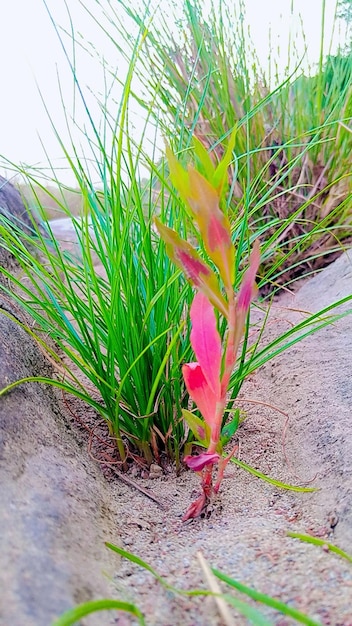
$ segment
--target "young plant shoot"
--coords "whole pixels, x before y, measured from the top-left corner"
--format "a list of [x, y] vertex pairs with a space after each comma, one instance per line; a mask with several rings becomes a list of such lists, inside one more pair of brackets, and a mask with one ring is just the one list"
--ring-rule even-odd
[[[232, 242], [229, 218], [221, 208], [221, 201], [227, 181], [227, 170], [231, 160], [235, 135], [233, 132], [223, 159], [215, 166], [201, 143], [195, 138], [195, 151], [203, 173], [190, 166], [186, 172], [168, 147], [167, 152], [172, 182], [183, 200], [190, 209], [191, 217], [195, 221], [199, 237], [216, 271], [205, 262], [191, 244], [181, 238], [176, 231], [167, 227], [156, 218], [156, 226], [165, 243], [168, 254], [177, 266], [181, 268], [187, 278], [197, 291], [191, 306], [190, 313], [192, 328], [190, 338], [196, 361], [182, 365], [182, 371], [187, 391], [201, 413], [202, 419], [186, 409], [182, 411], [184, 418], [195, 437], [206, 450], [197, 456], [189, 455], [184, 457], [185, 464], [200, 474], [202, 491], [200, 497], [190, 505], [183, 517], [184, 521], [198, 516], [204, 511], [214, 495], [218, 492], [226, 465], [237, 450], [236, 445], [226, 457], [222, 456], [223, 446], [231, 436], [229, 425], [222, 429], [230, 379], [235, 366], [239, 345], [243, 335], [251, 301], [256, 289], [255, 280], [260, 260], [259, 240], [254, 242], [248, 267], [238, 292], [234, 291], [235, 249]], [[226, 331], [222, 342], [218, 329], [218, 320], [215, 311], [226, 320]], [[218, 468], [216, 481], [213, 476], [214, 465]]]

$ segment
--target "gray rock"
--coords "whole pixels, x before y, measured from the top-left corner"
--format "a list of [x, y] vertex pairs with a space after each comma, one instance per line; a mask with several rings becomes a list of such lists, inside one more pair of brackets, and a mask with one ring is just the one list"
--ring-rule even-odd
[[[22, 230], [27, 234], [33, 232], [33, 226], [27, 210], [24, 204], [20, 192], [7, 180], [0, 175], [0, 227], [4, 225], [1, 219], [11, 220], [14, 225]], [[0, 284], [7, 284], [7, 280], [1, 271], [1, 267], [10, 272], [14, 271], [18, 268], [18, 264], [14, 256], [6, 249], [5, 245], [1, 245], [1, 231], [0, 234]], [[5, 228], [8, 226], [5, 221]]]
[[[112, 575], [118, 559], [103, 546], [107, 540], [117, 543], [113, 510], [113, 493], [83, 446], [71, 430], [59, 397], [54, 388], [37, 383], [25, 383], [0, 397], [0, 587], [1, 591], [0, 626], [47, 626], [64, 611], [83, 601], [111, 595], [110, 584], [102, 572]], [[18, 305], [0, 291], [0, 389], [20, 379], [30, 376], [53, 376], [53, 370], [34, 341], [16, 321], [25, 322], [26, 318]], [[0, 212], [26, 233], [33, 232], [33, 225], [18, 191], [7, 181], [0, 177]], [[18, 262], [0, 242], [0, 265], [14, 275], [18, 270]], [[84, 625], [100, 626], [111, 622], [107, 613], [85, 618]], [[0, 286], [10, 287], [7, 277], [0, 272]]]
[[[300, 476], [310, 478], [316, 473], [314, 484], [319, 486], [320, 490], [309, 497], [309, 509], [324, 523], [336, 524], [335, 533], [336, 541], [351, 553], [352, 542], [352, 426], [351, 413], [352, 401], [352, 313], [307, 337], [265, 367], [270, 377], [270, 389], [269, 401], [284, 408], [290, 414], [288, 449]], [[303, 320], [305, 312], [316, 313], [352, 294], [352, 253], [346, 253], [313, 278], [305, 283], [288, 304], [289, 309], [281, 313], [281, 317], [296, 323]], [[352, 311], [352, 299], [329, 312], [325, 316]]]
[[[1, 591], [0, 624], [6, 626], [47, 626], [63, 611], [83, 601], [111, 595], [110, 586], [102, 571], [112, 574], [117, 561], [104, 546], [104, 541], [118, 542], [111, 505], [113, 495], [97, 468], [68, 426], [58, 408], [58, 397], [52, 388], [36, 383], [20, 385], [0, 398], [0, 587]], [[0, 312], [0, 389], [24, 376], [51, 375], [50, 368], [35, 343], [20, 326]], [[107, 624], [109, 615], [105, 613], [105, 623], [101, 614], [87, 620], [83, 624]]]
[[0, 176], [0, 213], [10, 218], [17, 224], [27, 232], [31, 232], [33, 229], [33, 224], [24, 203], [20, 193], [8, 180]]
[[38, 215], [34, 208], [29, 210], [25, 205], [19, 191], [7, 180], [0, 176], [0, 285], [6, 283], [7, 280], [1, 271], [3, 267], [11, 273], [18, 268], [18, 264], [14, 255], [7, 249], [6, 241], [6, 234], [4, 237], [4, 227], [6, 232], [13, 224], [13, 230], [18, 238], [25, 242], [30, 251], [45, 262], [42, 255], [38, 250], [38, 243], [40, 238], [45, 239], [46, 246], [50, 248], [51, 252], [55, 252], [54, 251], [51, 235], [44, 222], [40, 220]]

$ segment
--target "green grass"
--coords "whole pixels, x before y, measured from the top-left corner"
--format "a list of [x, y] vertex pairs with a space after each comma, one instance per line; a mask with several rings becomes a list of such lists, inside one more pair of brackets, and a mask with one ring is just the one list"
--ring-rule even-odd
[[[119, 2], [121, 11], [147, 32], [142, 49], [144, 53], [135, 69], [148, 97], [140, 103], [155, 101], [159, 124], [161, 116], [164, 132], [176, 151], [187, 156], [193, 134], [198, 135], [214, 159], [221, 157], [224, 142], [235, 125], [239, 127], [234, 152], [236, 156], [230, 176], [231, 189], [227, 203], [232, 214], [234, 235], [245, 215], [250, 233], [261, 233], [265, 252], [261, 276], [262, 293], [272, 292], [280, 286], [289, 284], [302, 274], [319, 269], [335, 258], [343, 246], [350, 246], [352, 239], [352, 188], [350, 163], [352, 99], [352, 54], [349, 50], [324, 58], [323, 51], [329, 42], [324, 41], [324, 2], [317, 23], [321, 20], [321, 53], [317, 66], [311, 67], [309, 76], [302, 73], [299, 54], [290, 40], [287, 50], [280, 50], [278, 54], [289, 59], [286, 78], [280, 83], [275, 56], [271, 56], [271, 70], [267, 70], [258, 59], [253, 44], [246, 33], [241, 14], [245, 13], [245, 2], [213, 1], [205, 15], [203, 2], [186, 0], [174, 9], [169, 5], [153, 20], [151, 10], [145, 20], [129, 3]], [[112, 37], [115, 30], [121, 35], [121, 27], [118, 23], [111, 29]], [[169, 29], [170, 15], [174, 15], [174, 28]], [[129, 42], [125, 41], [120, 50], [128, 48]]]
[[140, 626], [145, 626], [145, 621], [142, 614], [136, 605], [118, 600], [106, 599], [98, 600], [84, 603], [66, 612], [51, 625], [54, 626], [69, 626], [78, 622], [82, 618], [93, 613], [111, 610], [126, 612], [136, 617]]
[[[86, 217], [74, 219], [81, 259], [61, 250], [36, 231], [36, 239], [3, 222], [1, 231], [6, 247], [17, 257], [22, 269], [21, 277], [14, 280], [18, 290], [17, 298], [34, 319], [36, 329], [48, 334], [54, 340], [60, 354], [66, 356], [66, 388], [91, 404], [106, 419], [120, 446], [120, 455], [123, 460], [122, 435], [131, 436], [131, 441], [149, 462], [152, 457], [150, 447], [153, 427], [168, 437], [164, 444], [170, 455], [177, 454], [181, 428], [177, 423], [175, 411], [180, 410], [182, 395], [180, 390], [179, 373], [181, 361], [189, 351], [186, 331], [182, 320], [185, 303], [192, 293], [175, 273], [164, 253], [163, 247], [153, 233], [151, 218], [154, 206], [150, 205], [150, 217], [145, 220], [137, 183], [130, 188], [117, 189], [112, 179], [108, 182], [104, 206], [87, 181], [79, 180], [85, 200]], [[93, 254], [104, 268], [100, 276], [93, 265]], [[87, 384], [77, 384], [77, 371], [84, 373]], [[99, 399], [91, 392], [98, 389]]]
[[[65, 146], [57, 133], [57, 139], [75, 177], [75, 186], [82, 201], [82, 216], [73, 217], [79, 255], [62, 251], [54, 240], [46, 214], [45, 194], [66, 215], [71, 216], [66, 186], [60, 182], [53, 167], [51, 179], [43, 183], [38, 172], [11, 166], [23, 175], [48, 232], [45, 237], [33, 221], [33, 234], [25, 233], [2, 217], [0, 225], [1, 244], [17, 258], [22, 270], [17, 278], [2, 267], [0, 271], [15, 284], [15, 297], [33, 321], [26, 327], [57, 364], [57, 374], [50, 383], [90, 404], [106, 421], [117, 446], [120, 464], [138, 455], [147, 465], [164, 454], [179, 466], [184, 445], [191, 439], [181, 419], [181, 409], [189, 405], [181, 377], [181, 364], [191, 359], [188, 313], [193, 291], [165, 255], [164, 245], [154, 231], [152, 219], [157, 213], [162, 221], [184, 236], [193, 234], [186, 210], [169, 181], [168, 169], [154, 142], [152, 154], [145, 152], [146, 137], [152, 127], [162, 131], [183, 162], [197, 162], [191, 138], [199, 136], [215, 160], [226, 149], [228, 136], [236, 124], [238, 128], [226, 199], [236, 246], [236, 288], [246, 267], [253, 238], [262, 239], [262, 263], [259, 284], [263, 294], [292, 279], [310, 256], [309, 271], [315, 270], [328, 248], [330, 256], [340, 251], [350, 232], [351, 197], [347, 193], [350, 177], [351, 60], [337, 61], [333, 73], [322, 66], [313, 78], [288, 79], [271, 91], [264, 82], [258, 60], [250, 72], [255, 57], [237, 24], [233, 34], [225, 17], [229, 7], [223, 2], [223, 21], [218, 21], [214, 3], [205, 25], [198, 2], [185, 1], [180, 22], [184, 45], [167, 30], [167, 5], [154, 17], [146, 5], [138, 15], [130, 4], [103, 5], [98, 1], [93, 19], [128, 62], [126, 76], [106, 69], [107, 86], [98, 121], [92, 117], [71, 49], [55, 24], [72, 71], [77, 96], [85, 109], [87, 123], [82, 136], [91, 152], [80, 158], [77, 145]], [[306, 319], [268, 344], [261, 345], [262, 329], [255, 344], [248, 342], [249, 320], [238, 366], [232, 377], [228, 412], [233, 409], [239, 391], [247, 375], [307, 335], [339, 319], [334, 307], [346, 303], [345, 315], [351, 312], [351, 296]], [[137, 104], [144, 107], [145, 125], [138, 141], [131, 130], [130, 109]], [[111, 95], [108, 78], [124, 86], [118, 103]], [[127, 37], [123, 23], [125, 17], [139, 26], [133, 37]], [[323, 188], [310, 175], [321, 161]], [[282, 202], [291, 208], [287, 215], [271, 214]], [[144, 98], [135, 91], [135, 80], [143, 81]], [[319, 217], [310, 214], [314, 203], [319, 204]], [[291, 106], [292, 92], [300, 106]], [[119, 48], [118, 32], [126, 38]], [[72, 34], [73, 51], [79, 45]], [[272, 129], [269, 134], [265, 129], [269, 119]], [[322, 240], [334, 242], [325, 249]]]
[[347, 560], [348, 562], [352, 563], [352, 556], [342, 550], [338, 547], [331, 543], [313, 536], [292, 532], [288, 532], [287, 534], [289, 537], [296, 538], [304, 542], [323, 547], [324, 549], [328, 549], [328, 551], [332, 552]]

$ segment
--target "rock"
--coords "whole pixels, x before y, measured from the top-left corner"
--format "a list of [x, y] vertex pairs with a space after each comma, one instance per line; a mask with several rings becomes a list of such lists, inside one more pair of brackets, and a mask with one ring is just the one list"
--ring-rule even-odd
[[[351, 408], [352, 404], [352, 313], [325, 327], [292, 347], [266, 366], [266, 371], [270, 378], [270, 392], [266, 400], [286, 410], [290, 417], [287, 450], [301, 479], [310, 479], [316, 474], [314, 482], [321, 490], [304, 498], [313, 514], [329, 527], [333, 528], [337, 543], [350, 552], [352, 544], [352, 430]], [[346, 253], [313, 278], [307, 281], [287, 305], [290, 309], [281, 313], [281, 317], [296, 323], [304, 319], [303, 311], [314, 313], [352, 294], [352, 253]], [[352, 299], [325, 315], [352, 311]]]
[[[104, 541], [118, 542], [113, 502], [114, 494], [75, 433], [71, 430], [59, 397], [54, 388], [37, 383], [20, 385], [0, 398], [0, 587], [1, 591], [0, 624], [15, 626], [47, 626], [65, 610], [89, 599], [112, 596], [111, 587], [104, 573], [113, 574], [118, 558], [104, 547]], [[35, 342], [15, 320], [25, 323], [25, 315], [9, 295], [0, 292], [0, 389], [22, 378], [30, 376], [53, 376], [53, 371]], [[33, 231], [32, 223], [18, 191], [7, 181], [0, 177], [0, 212], [11, 219], [27, 233]], [[0, 243], [0, 286], [11, 287], [8, 279], [1, 271], [1, 266], [14, 275], [18, 272], [18, 262]], [[84, 625], [100, 626], [110, 623], [110, 614], [105, 613], [104, 620], [100, 614], [87, 618]]]
[[163, 475], [163, 471], [161, 467], [157, 464], [153, 463], [152, 465], [151, 463], [149, 474], [149, 479], [155, 479], [159, 478]]
[[[25, 206], [20, 193], [9, 181], [0, 176], [0, 284], [7, 284], [7, 280], [1, 271], [3, 267], [11, 273], [18, 269], [18, 264], [14, 255], [9, 252], [6, 248], [6, 244], [1, 245], [2, 236], [1, 233], [1, 227], [5, 226], [6, 231], [8, 228], [8, 224], [7, 220], [10, 220], [18, 230], [17, 233], [21, 238], [22, 233], [31, 236], [31, 241], [26, 240], [26, 244], [35, 256], [42, 259], [45, 264], [46, 259], [38, 252], [37, 240], [39, 236], [45, 239], [46, 245], [53, 253], [55, 251], [50, 234], [46, 228], [44, 223], [41, 223], [36, 213], [32, 211], [32, 215]], [[6, 217], [5, 223], [1, 218]]]
[[33, 232], [33, 225], [27, 210], [23, 202], [20, 192], [7, 180], [0, 175], [0, 213], [11, 219], [16, 224], [17, 224], [27, 232]]
[[[48, 626], [59, 614], [80, 602], [95, 598], [111, 596], [110, 586], [102, 571], [112, 574], [118, 559], [104, 547], [104, 540], [118, 543], [112, 506], [113, 492], [71, 430], [58, 407], [58, 397], [51, 387], [35, 383], [23, 385], [0, 397], [0, 563], [0, 587], [1, 591], [0, 624], [15, 626]], [[20, 326], [0, 312], [0, 388], [25, 376], [52, 375], [50, 368], [35, 343]], [[100, 614], [86, 620], [85, 624], [103, 625], [110, 623], [105, 612], [105, 623]]]
[[[7, 180], [0, 175], [0, 217], [4, 216], [9, 219], [15, 224], [23, 229], [27, 234], [33, 230], [33, 226], [20, 194], [18, 190]], [[7, 280], [1, 271], [1, 268], [5, 268], [10, 272], [14, 271], [18, 268], [18, 264], [15, 258], [5, 247], [1, 245], [1, 232], [0, 235], [0, 284], [7, 284]], [[0, 219], [0, 227], [3, 225]]]

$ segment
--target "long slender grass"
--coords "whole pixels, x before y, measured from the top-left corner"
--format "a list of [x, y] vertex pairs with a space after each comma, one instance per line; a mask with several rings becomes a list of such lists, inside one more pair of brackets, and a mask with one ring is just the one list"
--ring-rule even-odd
[[[174, 7], [170, 2], [151, 23], [149, 10], [147, 21], [131, 5], [120, 0], [121, 13], [146, 30], [143, 52], [136, 70], [148, 96], [145, 102], [155, 101], [163, 123], [163, 130], [176, 149], [187, 152], [194, 133], [202, 140], [214, 157], [220, 157], [229, 132], [237, 124], [238, 130], [234, 151], [237, 158], [230, 176], [231, 189], [227, 202], [232, 212], [234, 234], [245, 215], [251, 232], [260, 232], [266, 252], [262, 268], [262, 292], [274, 291], [278, 286], [287, 285], [303, 274], [320, 268], [340, 254], [341, 245], [350, 246], [352, 239], [351, 215], [352, 211], [350, 154], [351, 140], [349, 129], [352, 113], [352, 53], [341, 49], [336, 55], [324, 56], [326, 46], [324, 30], [325, 2], [322, 3], [320, 55], [318, 62], [306, 76], [300, 68], [301, 60], [293, 42], [289, 42], [287, 76], [281, 80], [277, 71], [269, 73], [259, 60], [244, 26], [245, 2], [212, 1], [207, 11], [199, 0], [188, 0]], [[116, 43], [119, 50], [128, 48], [129, 42], [123, 37], [123, 45]], [[122, 40], [121, 17], [115, 28]], [[174, 28], [170, 28], [170, 15], [174, 15]], [[276, 60], [273, 56], [270, 64], [275, 68]]]
[[[181, 418], [181, 409], [189, 404], [180, 375], [181, 364], [191, 359], [187, 313], [192, 296], [191, 289], [167, 258], [163, 244], [154, 232], [152, 219], [157, 213], [162, 221], [185, 236], [192, 231], [185, 208], [169, 182], [167, 163], [156, 151], [150, 157], [145, 150], [145, 137], [151, 125], [159, 126], [184, 163], [198, 160], [191, 141], [196, 134], [214, 159], [222, 155], [234, 126], [237, 130], [225, 207], [231, 214], [233, 238], [237, 247], [235, 290], [245, 270], [252, 241], [259, 236], [262, 240], [262, 262], [260, 282], [262, 293], [276, 285], [289, 282], [287, 267], [295, 274], [306, 252], [322, 238], [333, 239], [332, 255], [341, 251], [340, 239], [348, 232], [351, 206], [346, 190], [350, 180], [348, 116], [351, 108], [350, 64], [347, 59], [336, 66], [326, 91], [327, 74], [294, 82], [289, 78], [272, 90], [262, 83], [258, 63], [254, 75], [249, 72], [247, 39], [237, 30], [236, 46], [228, 40], [229, 7], [223, 4], [224, 17], [219, 21], [213, 4], [206, 25], [198, 2], [183, 4], [184, 47], [167, 29], [166, 8], [154, 16], [146, 5], [142, 14], [126, 3], [103, 5], [97, 0], [97, 14], [90, 14], [129, 64], [123, 77], [113, 70], [110, 78], [124, 86], [118, 103], [110, 98], [110, 86], [100, 104], [100, 122], [94, 119], [79, 78], [79, 70], [57, 25], [53, 24], [70, 64], [76, 92], [87, 117], [83, 137], [89, 147], [89, 156], [80, 156], [76, 143], [66, 147], [57, 133], [58, 142], [75, 178], [82, 201], [82, 215], [72, 217], [65, 188], [52, 168], [49, 190], [36, 171], [12, 167], [25, 178], [44, 223], [46, 236], [33, 220], [33, 233], [27, 233], [3, 215], [0, 224], [1, 245], [17, 258], [22, 270], [17, 276], [0, 267], [15, 288], [15, 298], [25, 309], [35, 325], [28, 329], [57, 364], [57, 376], [52, 383], [90, 404], [107, 422], [118, 449], [120, 463], [125, 464], [127, 457], [137, 455], [149, 464], [164, 452], [179, 465], [183, 446], [191, 438]], [[231, 382], [230, 411], [247, 374], [307, 335], [351, 312], [350, 297], [310, 317], [263, 347], [258, 339], [253, 346], [248, 342], [249, 320], [239, 362]], [[46, 217], [44, 193], [71, 219], [78, 245], [71, 251], [63, 251], [56, 241]], [[136, 102], [145, 109], [145, 125], [139, 140], [134, 139], [129, 114]], [[320, 181], [330, 173], [324, 186], [299, 176], [310, 171], [324, 153]], [[290, 209], [279, 215], [269, 215], [267, 208], [281, 202], [290, 203]], [[124, 14], [138, 26], [135, 36], [128, 37], [122, 23]], [[321, 108], [313, 114], [300, 112], [318, 94]], [[325, 216], [307, 218], [313, 203], [319, 204]], [[321, 245], [311, 257], [310, 272], [325, 251]], [[146, 96], [135, 93], [135, 78], [141, 79]], [[329, 202], [340, 186], [337, 204]], [[346, 305], [343, 313], [334, 312], [339, 303]], [[237, 60], [236, 71], [229, 61], [231, 54]], [[124, 45], [119, 44], [116, 35], [125, 36]], [[292, 97], [303, 105], [292, 106]], [[71, 33], [73, 48], [79, 44]], [[271, 131], [264, 130], [269, 119]], [[309, 222], [310, 230], [300, 228]], [[13, 290], [2, 287], [10, 296]]]
[[[141, 193], [134, 180], [133, 187], [116, 198], [117, 190], [110, 187], [103, 203], [88, 181], [80, 180], [86, 215], [82, 218], [72, 219], [78, 242], [79, 257], [61, 250], [55, 241], [48, 223], [49, 238], [45, 239], [37, 229], [34, 238], [4, 219], [1, 228], [4, 246], [15, 255], [22, 268], [21, 277], [15, 278], [2, 269], [17, 287], [17, 298], [34, 319], [37, 329], [50, 335], [65, 358], [66, 379], [64, 387], [92, 404], [108, 420], [111, 430], [116, 436], [122, 461], [125, 456], [121, 435], [128, 436], [150, 463], [152, 456], [150, 445], [157, 432], [163, 433], [165, 448], [171, 455], [178, 450], [180, 436], [175, 411], [182, 400], [179, 384], [179, 368], [188, 351], [187, 332], [182, 321], [184, 306], [190, 296], [189, 288], [174, 271], [166, 258], [162, 247], [153, 233], [151, 219], [153, 204], [149, 206], [150, 215], [146, 217]], [[87, 382], [76, 387], [78, 370], [82, 372]], [[100, 272], [93, 262], [99, 260]], [[97, 389], [99, 393], [98, 402], [94, 393]]]

